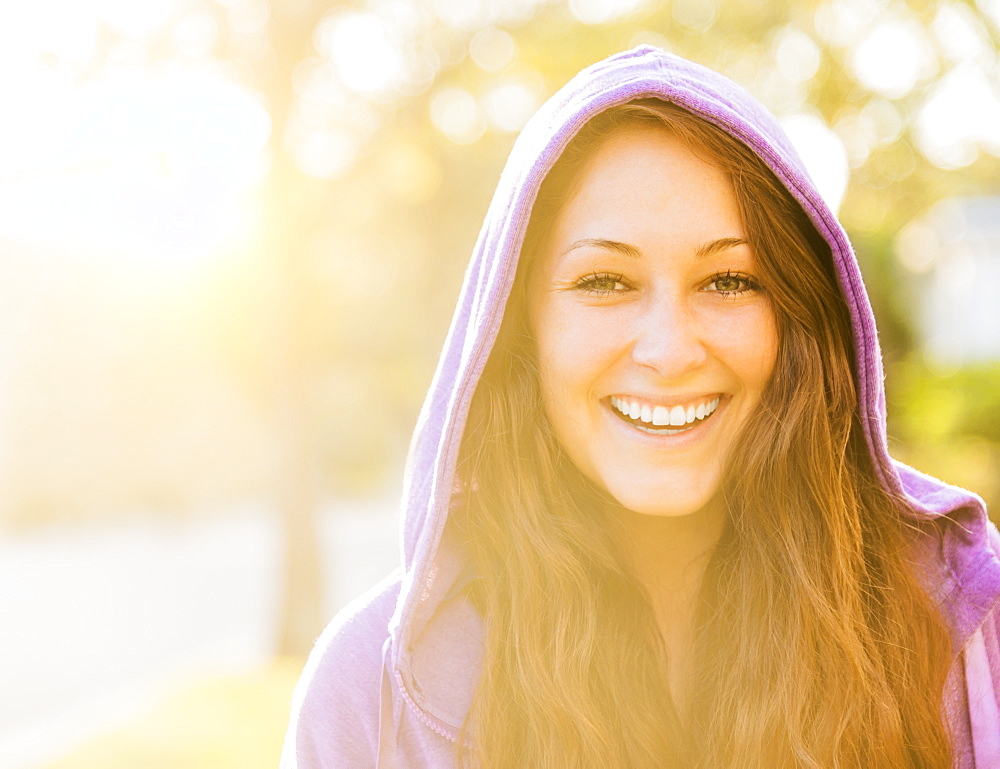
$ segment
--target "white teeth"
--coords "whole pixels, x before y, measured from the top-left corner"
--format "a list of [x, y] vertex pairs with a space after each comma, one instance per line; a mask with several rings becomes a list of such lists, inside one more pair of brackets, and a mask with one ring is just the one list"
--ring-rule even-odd
[[[625, 416], [659, 428], [668, 427], [684, 427], [706, 418], [716, 410], [720, 402], [719, 396], [707, 403], [701, 403], [696, 406], [690, 404], [687, 408], [680, 406], [669, 407], [660, 405], [652, 406], [635, 401], [631, 402], [618, 397], [611, 397], [611, 404], [615, 410]], [[658, 434], [674, 434], [680, 430], [654, 430], [646, 430]], [[637, 425], [641, 429], [647, 429]]]

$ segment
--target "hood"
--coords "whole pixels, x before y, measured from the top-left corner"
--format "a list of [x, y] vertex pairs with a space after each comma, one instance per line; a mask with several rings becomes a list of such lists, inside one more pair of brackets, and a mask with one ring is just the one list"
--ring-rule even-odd
[[450, 606], [462, 564], [446, 540], [446, 522], [453, 493], [460, 441], [475, 388], [498, 333], [532, 206], [543, 178], [576, 132], [597, 113], [638, 98], [655, 97], [674, 103], [719, 126], [754, 150], [791, 192], [830, 247], [840, 285], [852, 315], [856, 356], [855, 367], [864, 433], [885, 487], [908, 501], [915, 524], [934, 536], [923, 537], [931, 569], [927, 579], [953, 628], [959, 649], [1000, 596], [1000, 565], [986, 546], [989, 524], [981, 498], [889, 460], [881, 355], [873, 315], [853, 250], [841, 225], [823, 200], [788, 139], [773, 116], [745, 90], [715, 72], [649, 46], [641, 46], [588, 67], [552, 97], [528, 123], [512, 148], [478, 238], [446, 342], [411, 443], [404, 488], [402, 545], [405, 576], [391, 625], [391, 662], [408, 697], [445, 723], [460, 724], [476, 676], [472, 666], [451, 665], [451, 672], [433, 674], [450, 693], [434, 700], [420, 680], [422, 648], [440, 651], [445, 643], [430, 620], [444, 611], [453, 613], [446, 624], [474, 641], [480, 631], [472, 607]]

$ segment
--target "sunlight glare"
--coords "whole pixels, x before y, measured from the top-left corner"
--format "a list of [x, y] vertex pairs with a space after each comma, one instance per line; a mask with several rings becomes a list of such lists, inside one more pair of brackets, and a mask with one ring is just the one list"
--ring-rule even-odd
[[985, 15], [989, 17], [995, 27], [1000, 28], [1000, 0], [977, 0], [976, 5]]
[[430, 105], [431, 119], [437, 128], [456, 144], [472, 144], [482, 136], [486, 128], [486, 119], [475, 97], [466, 90], [455, 87], [441, 89], [432, 99]]
[[1000, 97], [995, 86], [979, 69], [969, 65], [959, 65], [938, 82], [918, 114], [915, 133], [916, 143], [927, 159], [941, 168], [954, 169], [965, 167], [975, 161], [979, 143], [992, 154], [1000, 156]]
[[817, 73], [821, 60], [820, 51], [814, 40], [801, 30], [789, 26], [781, 29], [775, 37], [773, 46], [775, 58], [779, 69], [784, 77], [793, 82], [804, 82], [809, 80]]
[[39, 0], [31, 3], [11, 3], [4, 11], [4, 22], [0, 27], [0, 63], [5, 64], [0, 72], [0, 90], [5, 85], [4, 80], [14, 81], [19, 79], [26, 69], [38, 66], [41, 55], [50, 55], [58, 60], [80, 65], [92, 59], [95, 47], [99, 20], [92, 7], [69, 0]]
[[52, 246], [78, 254], [120, 255], [165, 264], [195, 263], [235, 235], [239, 194], [259, 179], [261, 167], [258, 161], [270, 131], [270, 117], [252, 93], [224, 78], [216, 68], [206, 65], [171, 68], [158, 74], [140, 71], [116, 71], [75, 89], [57, 80], [38, 78], [16, 109], [24, 120], [0, 126], [0, 168], [5, 171], [0, 187], [0, 235]]
[[861, 115], [866, 122], [869, 132], [877, 146], [883, 146], [893, 143], [902, 133], [904, 126], [902, 117], [892, 101], [875, 97], [863, 108]]
[[454, 0], [431, 0], [430, 4], [435, 15], [449, 26], [470, 31], [479, 29], [493, 20], [493, 16], [490, 2], [482, 0], [462, 0], [458, 3]]
[[911, 92], [918, 81], [935, 74], [937, 66], [933, 52], [921, 26], [910, 18], [886, 20], [876, 24], [853, 50], [851, 58], [851, 66], [855, 75], [863, 85], [891, 99], [901, 98]]
[[646, 0], [569, 0], [569, 10], [580, 23], [593, 25], [609, 23], [637, 10], [645, 4]]
[[827, 43], [839, 47], [847, 48], [854, 44], [872, 24], [885, 7], [887, 0], [826, 0], [817, 9], [814, 16], [814, 29]]
[[202, 11], [192, 11], [183, 16], [175, 25], [173, 33], [174, 43], [181, 54], [194, 58], [204, 57], [210, 54], [217, 41], [219, 31], [217, 23], [210, 13]]
[[390, 145], [375, 160], [380, 183], [395, 196], [410, 205], [421, 205], [431, 201], [440, 188], [443, 180], [441, 168], [432, 156], [418, 144], [404, 141]]
[[489, 72], [498, 72], [508, 65], [516, 55], [516, 44], [512, 36], [504, 30], [496, 27], [491, 27], [478, 31], [471, 39], [469, 45], [469, 53], [475, 63], [482, 69]]
[[895, 255], [902, 266], [914, 274], [927, 274], [935, 267], [941, 248], [937, 230], [931, 226], [926, 219], [917, 219], [904, 226], [895, 239], [894, 244]]
[[[139, 3], [134, 0], [99, 0], [96, 4], [101, 21], [118, 29], [128, 36], [140, 41], [163, 27], [165, 23], [176, 10], [178, 4], [177, 0], [143, 0]], [[67, 5], [74, 1], [68, 0]]]
[[267, 0], [216, 0], [230, 7], [229, 22], [233, 31], [239, 38], [252, 39], [265, 33], [270, 19], [270, 8]]
[[991, 47], [985, 36], [981, 23], [967, 6], [951, 2], [943, 2], [939, 7], [931, 25], [934, 35], [945, 54], [953, 61], [987, 60], [991, 55]]
[[838, 135], [833, 131], [819, 118], [808, 114], [795, 114], [781, 120], [781, 124], [791, 140], [821, 194], [834, 213], [838, 211], [844, 196], [849, 179], [849, 168], [847, 152]]
[[350, 169], [357, 155], [357, 142], [351, 135], [343, 131], [314, 129], [306, 131], [292, 143], [290, 148], [300, 169], [309, 176], [320, 179], [330, 179], [338, 177]]
[[708, 30], [714, 23], [718, 15], [717, 0], [675, 0], [672, 10], [673, 16], [676, 21], [689, 29], [700, 32]]
[[847, 153], [850, 168], [861, 168], [867, 161], [874, 143], [870, 128], [866, 121], [858, 113], [850, 112], [840, 116], [833, 127], [844, 146]]
[[400, 82], [404, 76], [405, 63], [398, 49], [387, 37], [386, 30], [379, 17], [371, 13], [352, 11], [325, 17], [316, 30], [314, 39], [317, 50], [333, 62], [341, 79], [347, 87], [357, 92], [369, 94], [387, 90]]
[[511, 132], [519, 132], [539, 106], [545, 82], [536, 70], [502, 79], [483, 96], [483, 105], [490, 123], [502, 131]]

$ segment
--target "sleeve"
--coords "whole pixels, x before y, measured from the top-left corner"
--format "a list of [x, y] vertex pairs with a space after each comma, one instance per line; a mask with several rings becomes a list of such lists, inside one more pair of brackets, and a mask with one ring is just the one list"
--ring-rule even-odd
[[[963, 651], [963, 659], [971, 735], [976, 767], [1000, 767], [1000, 606], [995, 605], [980, 628], [973, 634]], [[994, 553], [1000, 553], [1000, 536], [995, 528], [990, 526], [990, 541]]]
[[398, 574], [394, 574], [340, 612], [321, 635], [312, 651], [293, 694], [290, 720], [281, 757], [280, 769], [330, 769], [375, 767], [378, 748], [379, 710], [383, 646], [388, 635], [388, 621], [394, 609], [399, 587]]

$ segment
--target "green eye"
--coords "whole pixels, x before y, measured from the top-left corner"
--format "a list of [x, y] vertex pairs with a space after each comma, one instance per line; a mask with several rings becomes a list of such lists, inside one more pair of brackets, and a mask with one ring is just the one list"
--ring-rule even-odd
[[752, 291], [758, 291], [760, 287], [756, 280], [749, 275], [728, 271], [712, 276], [706, 290], [720, 293], [725, 297], [734, 297]]
[[599, 273], [594, 273], [576, 282], [574, 286], [575, 289], [594, 296], [605, 296], [616, 293], [620, 293], [628, 290], [628, 288], [623, 282], [623, 277], [621, 274]]

